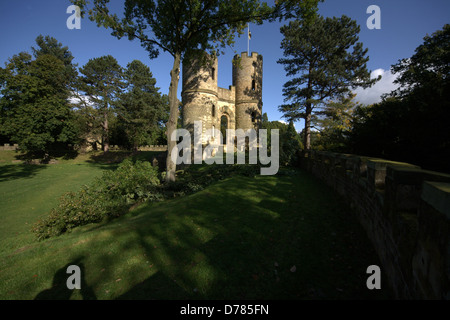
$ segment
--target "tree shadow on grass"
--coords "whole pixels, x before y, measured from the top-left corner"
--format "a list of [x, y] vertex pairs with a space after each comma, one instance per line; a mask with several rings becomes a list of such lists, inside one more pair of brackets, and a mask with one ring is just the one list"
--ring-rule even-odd
[[97, 163], [108, 164], [119, 163], [131, 155], [132, 155], [132, 151], [107, 151], [109, 152], [104, 152], [91, 155], [89, 160], [86, 161], [89, 163]]
[[9, 165], [0, 165], [0, 182], [18, 179], [23, 178], [31, 178], [37, 174], [40, 171], [47, 168], [46, 165], [22, 164], [13, 164]]
[[[118, 299], [154, 299], [158, 300], [209, 299], [386, 299], [384, 293], [371, 292], [365, 286], [366, 278], [365, 271], [368, 264], [379, 262], [361, 229], [348, 212], [348, 208], [339, 204], [331, 190], [304, 173], [297, 176], [247, 178], [237, 177], [215, 184], [197, 194], [138, 209], [141, 213], [104, 226], [105, 238], [100, 239], [102, 247], [109, 248], [94, 257], [95, 265], [102, 273], [92, 284], [100, 298], [104, 291], [112, 292], [107, 297]], [[45, 296], [71, 298], [70, 293], [45, 290], [39, 297]], [[63, 289], [68, 276], [65, 272], [66, 265], [55, 278], [61, 278]]]
[[[137, 216], [133, 229], [135, 243], [124, 243], [123, 250], [135, 247], [143, 248], [147, 257], [158, 271], [132, 287], [116, 299], [322, 299], [386, 299], [390, 294], [369, 292], [365, 285], [365, 269], [369, 262], [378, 260], [360, 226], [348, 215], [347, 208], [334, 209], [338, 204], [334, 195], [327, 193], [328, 189], [305, 176], [261, 182], [240, 179], [220, 185], [220, 194], [211, 189], [202, 197], [195, 196], [177, 204], [178, 212], [158, 213], [159, 217]], [[240, 187], [260, 195], [254, 200], [239, 192]], [[306, 179], [305, 183], [293, 182], [297, 179]]]
[[[82, 261], [84, 259], [80, 257], [67, 264], [63, 267], [57, 270], [53, 278], [52, 287], [48, 289], [44, 290], [37, 294], [34, 300], [69, 300], [75, 290], [79, 290], [84, 300], [95, 300], [97, 299], [95, 294], [91, 287], [88, 286], [85, 280], [85, 274], [86, 270]], [[67, 285], [67, 281], [71, 274], [67, 272], [67, 268], [72, 265], [75, 265], [79, 267], [81, 272], [81, 289], [68, 289]]]

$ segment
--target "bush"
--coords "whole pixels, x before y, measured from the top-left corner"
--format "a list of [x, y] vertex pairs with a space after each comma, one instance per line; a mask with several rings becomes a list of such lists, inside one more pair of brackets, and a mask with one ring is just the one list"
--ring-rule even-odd
[[156, 189], [160, 182], [157, 177], [158, 173], [156, 169], [152, 167], [150, 163], [138, 161], [134, 163], [130, 160], [126, 158], [119, 166], [116, 170], [104, 172], [102, 176], [95, 179], [91, 185], [87, 186], [83, 186], [79, 192], [70, 192], [63, 194], [57, 207], [51, 210], [49, 216], [37, 222], [33, 227], [33, 232], [35, 232], [39, 240], [45, 239], [49, 237], [56, 236], [69, 231], [78, 226], [102, 221], [120, 216], [126, 213], [131, 205], [139, 201], [157, 200], [161, 198]]

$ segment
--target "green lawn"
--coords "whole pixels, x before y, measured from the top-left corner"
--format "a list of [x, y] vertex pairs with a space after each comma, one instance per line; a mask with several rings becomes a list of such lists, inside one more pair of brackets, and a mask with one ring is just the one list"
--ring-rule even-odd
[[66, 163], [51, 165], [34, 165], [16, 164], [0, 165], [0, 253], [16, 249], [30, 243], [34, 242], [34, 235], [30, 233], [31, 226], [38, 218], [47, 213], [58, 204], [58, 200], [61, 194], [67, 191], [77, 191], [81, 185], [88, 183], [104, 169], [112, 169], [114, 165], [107, 165], [84, 163]]
[[[32, 223], [57, 203], [58, 196], [64, 191], [75, 190], [108, 167], [84, 162], [76, 164], [69, 162], [33, 168], [0, 168], [0, 191], [2, 201], [0, 205], [0, 299], [187, 299], [375, 299], [392, 297], [385, 282], [382, 286], [383, 290], [371, 291], [366, 288], [366, 267], [379, 262], [363, 231], [348, 208], [326, 187], [302, 171], [286, 171], [278, 176], [234, 177], [220, 181], [197, 193], [163, 202], [142, 205], [121, 218], [106, 224], [88, 225], [68, 234], [41, 242], [35, 242], [29, 230]], [[72, 263], [82, 268], [82, 290], [66, 290], [66, 267]]]

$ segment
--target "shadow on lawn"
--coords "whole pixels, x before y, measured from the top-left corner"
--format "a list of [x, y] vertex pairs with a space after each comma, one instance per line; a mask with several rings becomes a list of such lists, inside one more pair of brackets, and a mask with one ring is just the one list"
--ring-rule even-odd
[[21, 178], [31, 178], [37, 174], [40, 171], [47, 168], [47, 165], [24, 164], [13, 164], [9, 165], [0, 165], [0, 182], [18, 179]]
[[[95, 289], [98, 297], [112, 297], [119, 300], [144, 299], [160, 300], [205, 299], [243, 300], [248, 299], [289, 299], [306, 300], [333, 299], [387, 299], [392, 296], [382, 276], [382, 290], [368, 290], [366, 286], [366, 270], [368, 265], [380, 263], [366, 235], [350, 211], [330, 189], [305, 172], [294, 175], [249, 178], [237, 177], [216, 183], [204, 190], [189, 196], [151, 205], [137, 210], [139, 214], [103, 226], [106, 237], [98, 241], [106, 248], [102, 255], [89, 256], [89, 264], [100, 270], [102, 276], [89, 276], [93, 283], [82, 283], [82, 293], [84, 299], [95, 299], [95, 295], [91, 288]], [[81, 267], [83, 259], [79, 257], [54, 274], [53, 286], [37, 295], [35, 299], [70, 299], [71, 293], [66, 287], [68, 265], [75, 264]]]
[[95, 294], [91, 287], [88, 286], [85, 280], [85, 268], [82, 262], [83, 258], [74, 259], [74, 260], [58, 270], [55, 274], [53, 278], [52, 287], [48, 289], [44, 290], [37, 294], [34, 300], [69, 300], [73, 293], [77, 289], [72, 290], [67, 288], [67, 281], [71, 274], [67, 272], [67, 268], [71, 265], [75, 265], [80, 268], [81, 276], [81, 287], [80, 292], [84, 300], [95, 300], [97, 299]]
[[[362, 229], [348, 210], [327, 187], [320, 185], [310, 177], [304, 175], [273, 180], [268, 183], [256, 182], [249, 179], [235, 179], [233, 183], [223, 183], [216, 190], [210, 189], [211, 194], [190, 197], [179, 203], [178, 212], [163, 213], [154, 219], [146, 215], [136, 215], [134, 243], [124, 244], [123, 249], [139, 246], [159, 271], [134, 286], [116, 299], [339, 299], [385, 299], [390, 297], [386, 282], [382, 285], [386, 290], [375, 292], [367, 289], [365, 272], [368, 265], [379, 262], [376, 255]], [[260, 196], [255, 199], [247, 198], [238, 190], [249, 190]], [[305, 179], [301, 183], [296, 179]]]

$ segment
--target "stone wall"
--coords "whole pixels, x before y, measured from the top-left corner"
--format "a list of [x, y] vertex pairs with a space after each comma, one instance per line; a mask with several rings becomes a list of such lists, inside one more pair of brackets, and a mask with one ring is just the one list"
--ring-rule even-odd
[[167, 151], [167, 145], [149, 145], [145, 146], [142, 146], [137, 149], [140, 151]]
[[326, 152], [312, 151], [302, 157], [302, 167], [323, 181], [344, 198], [356, 213], [360, 222], [365, 229], [377, 252], [381, 262], [381, 273], [387, 277], [397, 298], [402, 299], [450, 299], [450, 175], [421, 169], [420, 167], [409, 164], [359, 156]]
[[18, 148], [18, 144], [12, 144], [14, 145], [7, 144], [2, 145], [4, 146], [0, 146], [0, 151], [2, 151], [17, 150]]

